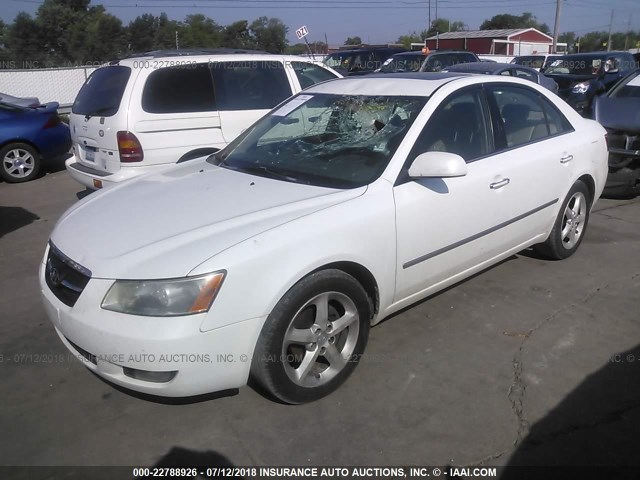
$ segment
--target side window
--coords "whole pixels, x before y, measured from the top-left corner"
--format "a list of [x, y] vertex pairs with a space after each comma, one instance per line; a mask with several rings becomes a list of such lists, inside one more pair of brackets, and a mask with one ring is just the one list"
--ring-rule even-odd
[[302, 62], [295, 62], [294, 60], [291, 64], [300, 83], [302, 89], [305, 89], [317, 83], [332, 79], [338, 78], [338, 77], [326, 69], [312, 63]]
[[523, 87], [503, 86], [495, 86], [488, 87], [498, 108], [506, 139], [506, 147], [510, 148], [531, 143], [551, 136], [571, 130], [571, 126], [564, 116], [547, 100], [542, 97], [536, 92]]
[[482, 90], [478, 88], [453, 94], [442, 103], [430, 118], [417, 140], [412, 152], [409, 157], [412, 160], [421, 153], [432, 151], [440, 151], [458, 154], [467, 162], [486, 155], [491, 151], [490, 133], [487, 125]]
[[291, 87], [282, 62], [278, 61], [247, 61], [243, 62], [220, 62], [212, 63], [211, 70], [213, 76], [217, 101], [219, 110], [224, 111], [263, 110], [270, 109], [292, 95]]
[[207, 64], [196, 64], [195, 68], [175, 67], [159, 69], [150, 74], [145, 84], [142, 96], [142, 107], [145, 112], [152, 113], [178, 113], [216, 111], [216, 106], [212, 78]]
[[537, 83], [537, 77], [531, 72], [521, 69], [516, 68], [514, 71], [515, 75], [513, 76], [520, 78], [532, 81], [532, 82]]
[[550, 102], [547, 99], [541, 98], [549, 129], [550, 135], [557, 135], [570, 132], [574, 130], [572, 126], [563, 114]]

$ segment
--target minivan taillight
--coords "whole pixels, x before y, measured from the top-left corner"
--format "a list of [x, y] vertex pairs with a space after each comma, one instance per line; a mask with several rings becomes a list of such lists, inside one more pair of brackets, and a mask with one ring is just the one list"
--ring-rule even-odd
[[136, 136], [132, 133], [127, 131], [119, 131], [117, 134], [118, 147], [120, 159], [121, 162], [139, 162], [143, 160], [144, 156], [142, 147]]

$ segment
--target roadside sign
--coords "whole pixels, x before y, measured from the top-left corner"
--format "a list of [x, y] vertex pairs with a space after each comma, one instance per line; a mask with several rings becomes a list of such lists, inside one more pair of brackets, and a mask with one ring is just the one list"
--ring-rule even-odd
[[305, 26], [303, 26], [296, 30], [296, 34], [298, 39], [301, 39], [309, 34], [308, 28]]

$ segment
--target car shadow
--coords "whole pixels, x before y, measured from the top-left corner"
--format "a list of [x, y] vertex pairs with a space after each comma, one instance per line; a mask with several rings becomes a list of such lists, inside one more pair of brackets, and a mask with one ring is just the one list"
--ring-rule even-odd
[[0, 206], [0, 238], [7, 234], [30, 224], [40, 219], [40, 217], [29, 211], [21, 207], [10, 207]]
[[548, 467], [543, 471], [534, 469], [506, 468], [500, 480], [536, 478], [560, 478], [554, 475], [563, 471], [562, 467], [575, 466], [590, 468], [594, 476], [582, 475], [590, 472], [575, 471], [565, 478], [637, 478], [640, 457], [638, 453], [638, 433], [640, 429], [640, 385], [638, 373], [640, 368], [640, 344], [624, 352], [612, 353], [607, 364], [586, 378], [543, 418], [534, 424], [509, 460], [507, 467]]
[[[154, 467], [163, 468], [171, 467], [176, 468], [198, 468], [198, 475], [194, 478], [221, 478], [225, 475], [212, 470], [218, 467], [229, 468], [235, 466], [226, 456], [214, 451], [197, 451], [174, 446], [154, 464]], [[234, 478], [242, 478], [235, 475]], [[208, 467], [211, 471], [206, 471]]]
[[54, 173], [65, 170], [65, 161], [73, 155], [69, 152], [65, 153], [65, 154], [43, 161], [40, 176], [42, 176], [46, 173]]

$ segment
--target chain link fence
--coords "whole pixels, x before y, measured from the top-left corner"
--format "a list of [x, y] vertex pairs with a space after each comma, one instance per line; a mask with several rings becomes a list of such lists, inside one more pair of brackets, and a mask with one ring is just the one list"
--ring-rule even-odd
[[24, 69], [0, 69], [0, 92], [17, 97], [38, 97], [42, 103], [53, 102], [60, 103], [60, 113], [68, 113], [74, 101], [77, 94], [87, 78], [97, 67], [75, 67], [70, 68]]

